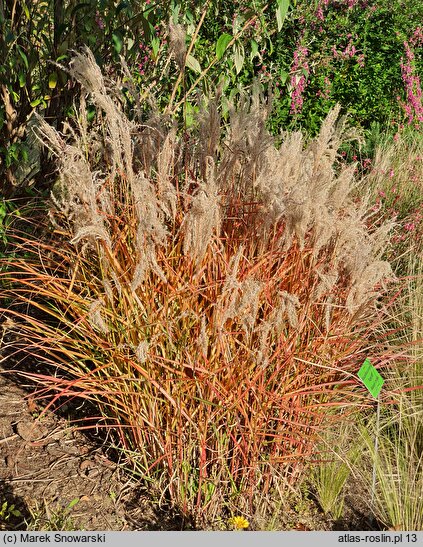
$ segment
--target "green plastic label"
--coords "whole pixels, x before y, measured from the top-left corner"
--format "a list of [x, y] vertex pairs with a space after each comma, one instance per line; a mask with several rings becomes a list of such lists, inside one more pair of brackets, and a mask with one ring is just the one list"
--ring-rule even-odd
[[368, 357], [364, 362], [360, 369], [358, 373], [359, 378], [361, 379], [365, 386], [375, 399], [379, 394], [384, 383], [384, 379], [382, 377], [376, 369], [371, 363]]

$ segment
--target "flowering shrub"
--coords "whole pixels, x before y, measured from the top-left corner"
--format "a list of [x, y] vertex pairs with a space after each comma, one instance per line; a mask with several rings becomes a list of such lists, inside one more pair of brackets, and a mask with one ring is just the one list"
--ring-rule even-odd
[[[421, 43], [418, 39], [422, 17], [421, 3], [413, 0], [405, 3], [398, 0], [361, 0], [353, 1], [321, 0], [317, 3], [298, 1], [284, 27], [285, 32], [275, 37], [272, 47], [267, 47], [267, 53], [271, 60], [266, 62], [273, 67], [273, 78], [280, 81], [283, 73], [292, 71], [295, 53], [307, 48], [307, 69], [304, 73], [304, 78], [297, 78], [299, 85], [298, 94], [289, 94], [290, 100], [286, 100], [283, 85], [281, 95], [275, 98], [275, 112], [271, 122], [275, 129], [280, 126], [303, 127], [313, 134], [317, 132], [322, 119], [334, 104], [339, 103], [350, 113], [356, 125], [369, 129], [372, 123], [388, 124], [393, 117], [399, 125], [402, 121], [405, 107], [418, 118], [419, 84], [418, 78], [423, 68], [423, 61]], [[404, 41], [410, 45], [410, 52], [404, 55]], [[299, 103], [297, 95], [302, 96]]]

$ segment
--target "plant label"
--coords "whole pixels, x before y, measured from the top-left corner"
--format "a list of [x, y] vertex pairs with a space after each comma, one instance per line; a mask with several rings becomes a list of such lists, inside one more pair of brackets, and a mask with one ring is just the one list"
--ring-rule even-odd
[[366, 358], [358, 373], [359, 378], [361, 379], [365, 386], [372, 395], [373, 397], [377, 399], [384, 383], [384, 380], [374, 366], [373, 366], [368, 358]]

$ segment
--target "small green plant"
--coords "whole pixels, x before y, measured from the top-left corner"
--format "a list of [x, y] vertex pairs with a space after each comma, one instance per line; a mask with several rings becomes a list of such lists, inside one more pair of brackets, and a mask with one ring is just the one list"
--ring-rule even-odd
[[343, 490], [350, 473], [348, 467], [344, 464], [335, 459], [333, 462], [319, 465], [316, 468], [313, 475], [313, 483], [315, 487], [318, 501], [322, 509], [326, 515], [330, 515], [334, 520], [338, 520], [342, 517], [344, 506]]
[[7, 528], [7, 524], [14, 518], [22, 517], [22, 513], [17, 509], [15, 505], [8, 502], [9, 501], [5, 501], [0, 504], [0, 530]]
[[79, 502], [79, 498], [74, 498], [67, 506], [63, 507], [60, 506], [52, 507], [44, 500], [42, 504], [41, 504], [36, 501], [34, 507], [30, 508], [30, 518], [27, 522], [27, 529], [34, 531], [72, 531], [77, 529], [71, 515], [72, 510]]
[[322, 455], [329, 460], [319, 464], [312, 468], [310, 481], [315, 495], [318, 502], [325, 514], [329, 515], [335, 520], [339, 520], [342, 516], [344, 508], [344, 489], [354, 465], [356, 464], [360, 454], [360, 446], [355, 442], [351, 444], [351, 434], [352, 428], [350, 424], [344, 424], [336, 429], [337, 434], [335, 438], [333, 434], [326, 437], [324, 445], [322, 449]]
[[13, 209], [11, 202], [4, 199], [0, 199], [0, 256], [4, 256], [3, 250], [6, 245], [8, 240], [7, 235], [7, 229], [10, 222], [10, 214]]

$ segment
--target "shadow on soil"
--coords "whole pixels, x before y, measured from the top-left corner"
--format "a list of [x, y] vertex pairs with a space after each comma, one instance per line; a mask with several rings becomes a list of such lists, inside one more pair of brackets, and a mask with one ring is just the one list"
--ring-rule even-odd
[[11, 530], [9, 531], [26, 530], [26, 521], [30, 520], [31, 516], [26, 504], [22, 498], [15, 495], [8, 483], [0, 479], [0, 530], [5, 531]]

